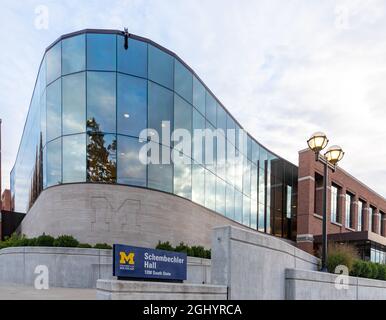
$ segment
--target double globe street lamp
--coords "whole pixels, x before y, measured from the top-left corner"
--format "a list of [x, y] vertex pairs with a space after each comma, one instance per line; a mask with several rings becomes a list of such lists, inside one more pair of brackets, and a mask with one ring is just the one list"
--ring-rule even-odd
[[329, 141], [326, 135], [322, 132], [315, 132], [310, 138], [307, 142], [309, 147], [315, 154], [315, 161], [322, 163], [324, 168], [323, 191], [323, 204], [322, 208], [323, 214], [322, 237], [322, 271], [327, 273], [327, 193], [328, 175], [329, 167], [334, 172], [336, 169], [338, 162], [344, 157], [344, 153], [341, 147], [335, 145], [328, 148], [324, 155], [321, 154], [321, 151], [327, 147]]

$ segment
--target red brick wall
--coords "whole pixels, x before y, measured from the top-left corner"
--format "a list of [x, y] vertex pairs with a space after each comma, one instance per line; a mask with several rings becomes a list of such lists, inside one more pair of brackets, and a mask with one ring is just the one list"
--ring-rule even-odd
[[[376, 208], [375, 213], [381, 212], [386, 213], [386, 199], [376, 193], [339, 167], [335, 172], [329, 171], [327, 202], [327, 229], [328, 233], [340, 233], [356, 231], [358, 226], [358, 207], [357, 203], [360, 198], [365, 204], [366, 209], [370, 206]], [[320, 235], [322, 232], [322, 217], [315, 214], [315, 172], [323, 176], [323, 165], [315, 160], [315, 156], [313, 152], [309, 150], [299, 151], [299, 171], [298, 194], [298, 209], [297, 232], [299, 239], [304, 237], [304, 235]], [[330, 217], [331, 197], [330, 195], [332, 183], [340, 187], [339, 208], [341, 219], [341, 224], [332, 223]], [[353, 229], [345, 228], [345, 196], [347, 191], [354, 196], [354, 204], [352, 205], [353, 223]], [[368, 221], [366, 221], [369, 212], [365, 209], [364, 214], [362, 221], [363, 230], [368, 230]], [[309, 241], [298, 241], [299, 247], [310, 251], [311, 246]], [[386, 223], [386, 221], [380, 221], [376, 215], [375, 226], [379, 223]], [[318, 194], [316, 202], [320, 204], [320, 198]]]

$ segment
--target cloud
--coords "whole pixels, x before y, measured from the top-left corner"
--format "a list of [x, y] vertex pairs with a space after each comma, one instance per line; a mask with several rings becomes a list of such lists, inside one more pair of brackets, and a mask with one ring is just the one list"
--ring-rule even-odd
[[[341, 166], [386, 197], [386, 185], [381, 178], [386, 176], [385, 117], [386, 92], [383, 88], [386, 78], [386, 44], [384, 40], [386, 3], [382, 1], [339, 0], [313, 1], [246, 0], [241, 3], [228, 0], [191, 0], [109, 1], [91, 0], [86, 3], [73, 0], [63, 1], [23, 1], [23, 5], [10, 0], [2, 2], [4, 27], [0, 31], [0, 41], [6, 49], [0, 55], [7, 63], [1, 65], [0, 94], [3, 99], [0, 109], [0, 115], [4, 120], [4, 184], [15, 159], [22, 128], [19, 124], [24, 122], [38, 67], [44, 49], [61, 34], [84, 28], [104, 28], [121, 29], [126, 25], [132, 33], [148, 37], [175, 52], [192, 67], [226, 107], [253, 136], [273, 151], [297, 164], [297, 151], [306, 147], [305, 139], [314, 131], [326, 131], [332, 143], [342, 145], [347, 152]], [[44, 32], [33, 28], [35, 6], [45, 2], [50, 12], [50, 28]]]

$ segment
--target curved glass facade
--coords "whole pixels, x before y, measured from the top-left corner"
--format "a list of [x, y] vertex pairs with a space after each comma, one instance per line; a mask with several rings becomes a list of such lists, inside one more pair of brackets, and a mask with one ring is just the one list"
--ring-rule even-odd
[[[27, 212], [44, 188], [67, 183], [112, 183], [149, 188], [181, 196], [251, 228], [289, 238], [295, 238], [296, 229], [297, 187], [297, 167], [273, 154], [247, 134], [238, 135], [242, 128], [192, 70], [174, 54], [148, 40], [130, 34], [128, 50], [124, 46], [124, 34], [117, 31], [83, 31], [63, 37], [47, 50], [41, 65], [15, 165], [11, 175], [11, 187], [14, 211]], [[156, 130], [160, 136], [159, 150], [163, 157], [172, 157], [176, 143], [170, 143], [162, 121], [170, 122], [170, 130], [184, 129], [190, 132], [199, 129], [221, 129], [225, 142], [222, 146], [205, 144], [206, 140], [201, 141], [194, 138], [189, 150], [179, 153], [181, 158], [189, 158], [191, 165], [183, 161], [158, 164], [141, 162], [138, 155], [146, 141], [139, 139], [141, 131], [148, 128]], [[213, 153], [213, 161], [208, 164], [202, 160], [209, 147]], [[237, 163], [228, 161], [231, 156], [237, 156]], [[218, 152], [221, 147], [225, 152]]]

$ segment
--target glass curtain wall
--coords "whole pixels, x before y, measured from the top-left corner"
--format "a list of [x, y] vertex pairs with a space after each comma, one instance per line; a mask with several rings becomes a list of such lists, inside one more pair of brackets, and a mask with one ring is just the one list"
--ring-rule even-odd
[[[124, 46], [124, 38], [120, 33], [81, 33], [64, 38], [48, 49], [41, 64], [16, 162], [11, 175], [11, 185], [14, 210], [27, 213], [43, 189], [57, 185], [68, 183], [114, 183], [149, 188], [181, 196], [251, 228], [283, 237], [294, 238], [296, 234], [297, 186], [297, 167], [274, 155], [245, 133], [240, 135], [241, 127], [196, 75], [179, 59], [166, 50], [134, 36], [130, 38], [127, 51]], [[170, 142], [170, 132], [177, 129], [185, 129], [193, 135], [195, 129], [206, 129], [217, 130], [212, 144], [206, 139], [194, 139], [190, 149], [177, 150], [179, 144]], [[155, 129], [159, 134], [159, 141], [152, 146], [151, 150], [158, 150], [151, 156], [158, 157], [162, 164], [143, 164], [139, 158], [139, 152], [149, 141], [139, 139], [141, 131], [147, 128]], [[213, 150], [213, 162], [206, 161], [206, 152]], [[175, 156], [179, 161], [166, 161]], [[237, 155], [238, 162], [231, 161]], [[190, 160], [191, 164], [186, 164], [184, 160]]]

